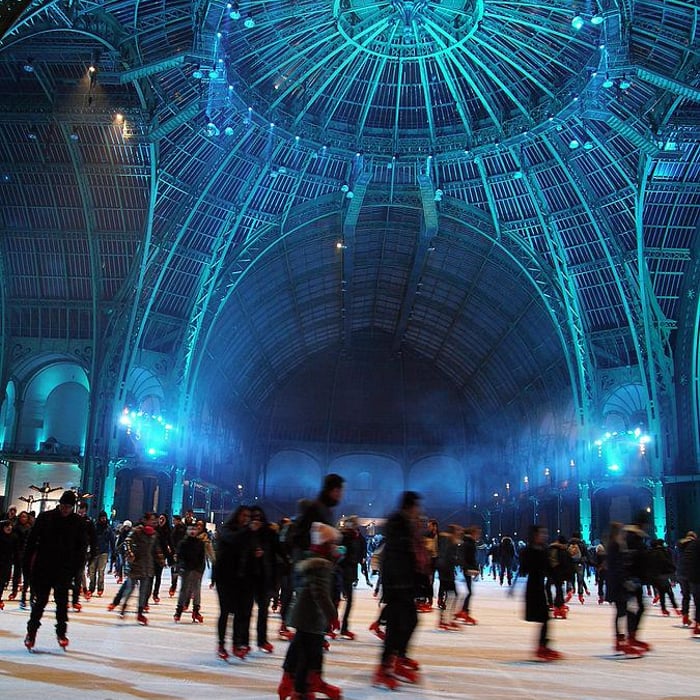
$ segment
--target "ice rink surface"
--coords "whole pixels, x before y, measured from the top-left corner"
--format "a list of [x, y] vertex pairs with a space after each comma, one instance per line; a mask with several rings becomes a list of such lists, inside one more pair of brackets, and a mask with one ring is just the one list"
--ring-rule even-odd
[[[524, 580], [511, 591], [489, 578], [475, 581], [471, 612], [479, 624], [450, 632], [437, 630], [437, 611], [421, 614], [410, 654], [422, 664], [420, 684], [401, 684], [396, 692], [371, 687], [371, 677], [378, 660], [381, 642], [367, 629], [378, 613], [377, 601], [363, 581], [357, 588], [350, 622], [357, 640], [334, 640], [325, 658], [324, 679], [342, 688], [344, 699], [361, 700], [396, 698], [483, 698], [487, 700], [683, 700], [700, 698], [700, 638], [695, 639], [674, 613], [665, 618], [649, 598], [639, 637], [651, 643], [654, 649], [642, 658], [627, 658], [613, 653], [613, 609], [608, 604], [598, 605], [595, 592], [581, 604], [573, 597], [568, 620], [551, 620], [552, 646], [566, 655], [561, 662], [545, 663], [532, 660], [538, 626], [522, 621]], [[193, 624], [187, 612], [177, 624], [172, 619], [176, 600], [167, 596], [168, 575], [164, 577], [165, 598], [151, 606], [146, 627], [137, 624], [133, 607], [124, 620], [106, 608], [118, 586], [110, 575], [105, 596], [84, 602], [81, 613], [70, 613], [68, 650], [63, 652], [55, 640], [53, 607], [47, 607], [34, 652], [28, 652], [23, 645], [28, 612], [20, 610], [17, 601], [5, 601], [5, 609], [0, 612], [0, 688], [3, 698], [122, 700], [129, 698], [210, 700], [275, 698], [287, 642], [276, 639], [280, 618], [271, 613], [269, 627], [274, 652], [268, 655], [257, 649], [253, 623], [251, 627], [252, 653], [244, 660], [219, 660], [216, 655], [217, 598], [214, 591], [203, 588], [203, 624]]]

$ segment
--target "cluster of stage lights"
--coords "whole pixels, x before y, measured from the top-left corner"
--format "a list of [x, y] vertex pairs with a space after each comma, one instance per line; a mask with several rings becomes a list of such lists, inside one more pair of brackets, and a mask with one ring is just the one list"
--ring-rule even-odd
[[150, 457], [156, 458], [167, 454], [167, 448], [173, 426], [165, 420], [162, 416], [149, 414], [143, 411], [136, 411], [125, 407], [120, 415], [119, 424], [124, 427], [126, 434], [143, 445], [144, 453]]
[[622, 470], [620, 463], [620, 458], [630, 455], [633, 450], [641, 457], [646, 456], [647, 446], [651, 441], [651, 437], [640, 429], [606, 432], [603, 436], [595, 441], [598, 458], [608, 460], [607, 470], [614, 474], [619, 474]]

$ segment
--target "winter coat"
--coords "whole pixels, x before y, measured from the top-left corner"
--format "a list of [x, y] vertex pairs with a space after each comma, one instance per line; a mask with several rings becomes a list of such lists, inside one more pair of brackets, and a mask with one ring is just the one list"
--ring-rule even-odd
[[357, 578], [358, 566], [365, 557], [366, 547], [366, 542], [358, 530], [354, 529], [347, 529], [342, 531], [342, 544], [346, 549], [345, 555], [339, 564], [342, 575], [343, 582], [347, 585], [353, 584]]
[[453, 538], [450, 532], [440, 532], [438, 540], [438, 550], [437, 569], [442, 586], [454, 586], [456, 575], [456, 567], [460, 564], [461, 558], [459, 545]]
[[675, 571], [675, 565], [674, 565], [671, 551], [666, 547], [658, 544], [648, 551], [647, 561], [649, 578], [652, 584], [658, 588], [664, 588], [668, 586], [669, 578]]
[[648, 568], [648, 549], [645, 543], [646, 532], [635, 525], [628, 525], [623, 528], [624, 542], [624, 562], [627, 585], [628, 590], [646, 583], [650, 583], [650, 578]]
[[130, 565], [129, 576], [134, 579], [154, 578], [156, 557], [163, 565], [164, 561], [155, 529], [149, 526], [137, 525], [132, 530], [127, 537], [124, 544], [127, 559]]
[[115, 547], [115, 535], [109, 523], [101, 523], [98, 521], [95, 526], [95, 533], [97, 552], [99, 554], [107, 554], [112, 555]]
[[427, 564], [428, 555], [412, 521], [403, 512], [399, 511], [391, 515], [384, 527], [385, 540], [382, 557], [382, 575], [383, 597], [385, 602], [415, 598], [420, 566], [418, 546], [422, 547]]
[[46, 585], [61, 584], [67, 586], [77, 571], [85, 564], [87, 543], [83, 518], [74, 513], [64, 516], [59, 508], [40, 513], [27, 539], [24, 558], [25, 567], [30, 573], [30, 580], [37, 580]]
[[567, 544], [558, 542], [553, 542], [548, 549], [548, 562], [550, 570], [549, 576], [557, 583], [560, 584], [570, 579], [574, 572], [574, 568], [573, 563], [569, 554]]
[[204, 572], [206, 564], [205, 542], [199, 537], [195, 536], [188, 536], [181, 540], [178, 546], [177, 555], [178, 567], [181, 572], [193, 571]]
[[689, 574], [693, 567], [693, 561], [695, 553], [695, 547], [692, 543], [697, 542], [696, 538], [690, 537], [685, 537], [678, 542], [678, 549], [679, 553], [678, 562], [677, 575], [679, 580], [689, 579]]
[[311, 555], [307, 558], [299, 560], [295, 566], [298, 582], [296, 597], [288, 615], [287, 624], [303, 632], [322, 635], [327, 631], [331, 623], [337, 616], [336, 608], [331, 597], [331, 583], [333, 575], [334, 563], [320, 556]]
[[625, 587], [625, 571], [622, 547], [618, 541], [614, 540], [608, 543], [606, 561], [606, 601], [612, 603], [620, 602], [626, 599], [627, 593]]
[[461, 566], [465, 576], [474, 575], [474, 572], [479, 572], [479, 565], [477, 559], [477, 541], [470, 535], [465, 535], [463, 539], [461, 550]]
[[[4, 529], [0, 528], [0, 587], [4, 585], [10, 578], [12, 567], [16, 561], [20, 546], [20, 541], [14, 530], [8, 534], [4, 532]], [[0, 588], [0, 599], [2, 595], [2, 591]]]
[[538, 547], [528, 544], [522, 552], [520, 562], [520, 574], [527, 575], [527, 579], [525, 599], [525, 620], [536, 622], [545, 622], [548, 618], [548, 607], [545, 589], [545, 579], [549, 572], [549, 567], [547, 549], [543, 547]]

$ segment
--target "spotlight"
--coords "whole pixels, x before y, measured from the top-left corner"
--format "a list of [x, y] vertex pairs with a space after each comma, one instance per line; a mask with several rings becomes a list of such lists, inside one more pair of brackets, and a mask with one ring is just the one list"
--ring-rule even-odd
[[445, 192], [441, 189], [439, 188], [435, 190], [434, 197], [434, 201], [437, 202], [443, 201], [442, 200], [444, 193]]
[[34, 71], [33, 60], [32, 58], [28, 58], [25, 62], [23, 66], [23, 70], [28, 73], [33, 73]]
[[574, 30], [579, 31], [584, 25], [584, 19], [579, 15], [577, 15], [572, 18], [571, 22], [571, 26], [572, 26]]
[[605, 79], [602, 84], [603, 87], [607, 89], [611, 88], [614, 86], [614, 82], [611, 78], [609, 74], [606, 73], [606, 75]]
[[350, 187], [346, 184], [343, 184], [341, 187], [341, 192], [345, 193], [349, 192]]
[[355, 195], [354, 194], [352, 191], [348, 191], [345, 196], [348, 199], [353, 199]]
[[594, 147], [594, 143], [590, 140], [586, 140], [583, 145], [584, 150], [591, 151]]
[[207, 135], [211, 137], [215, 137], [220, 135], [220, 131], [218, 127], [214, 123], [210, 121], [206, 127], [206, 131]]
[[38, 141], [38, 136], [36, 132], [32, 129], [30, 129], [27, 134], [27, 138], [31, 141]]
[[224, 130], [224, 134], [228, 137], [232, 137], [234, 134], [234, 130], [231, 126], [227, 126]]
[[250, 13], [246, 18], [244, 22], [244, 26], [249, 29], [251, 29], [255, 27], [255, 21], [252, 15]]
[[240, 9], [237, 3], [231, 3], [230, 8], [229, 17], [233, 20], [238, 20], [241, 18], [241, 14]]
[[72, 130], [69, 135], [69, 139], [74, 142], [75, 142], [79, 141], [79, 137], [78, 133], [74, 130]]
[[625, 76], [627, 75], [623, 75], [619, 82], [619, 86], [621, 90], [626, 90], [630, 88], [632, 84], [630, 80]]
[[204, 77], [204, 73], [201, 68], [199, 68], [195, 69], [192, 74], [194, 79], [200, 80]]
[[574, 137], [569, 143], [569, 147], [571, 150], [575, 150], [579, 148], [580, 144], [578, 140]]
[[596, 12], [591, 18], [591, 22], [594, 26], [598, 26], [604, 22], [604, 17], [598, 13]]
[[213, 68], [209, 71], [208, 75], [210, 79], [214, 80], [218, 78], [219, 77], [219, 73], [217, 69]]

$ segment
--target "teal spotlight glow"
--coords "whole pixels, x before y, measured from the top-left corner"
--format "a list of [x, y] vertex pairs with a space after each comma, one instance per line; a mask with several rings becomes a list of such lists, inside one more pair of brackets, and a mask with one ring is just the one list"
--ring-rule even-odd
[[583, 28], [584, 24], [584, 19], [579, 15], [575, 15], [571, 21], [571, 26], [572, 26], [574, 30], [578, 31]]

